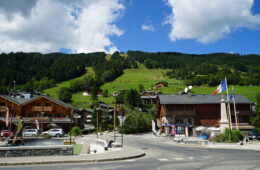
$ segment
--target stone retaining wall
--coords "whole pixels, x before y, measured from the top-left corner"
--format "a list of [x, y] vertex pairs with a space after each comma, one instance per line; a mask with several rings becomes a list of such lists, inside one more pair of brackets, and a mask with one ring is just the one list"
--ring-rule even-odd
[[10, 147], [0, 147], [0, 157], [16, 157], [33, 156], [52, 156], [69, 155], [73, 155], [73, 146], [71, 145], [58, 145], [54, 146], [28, 146]]

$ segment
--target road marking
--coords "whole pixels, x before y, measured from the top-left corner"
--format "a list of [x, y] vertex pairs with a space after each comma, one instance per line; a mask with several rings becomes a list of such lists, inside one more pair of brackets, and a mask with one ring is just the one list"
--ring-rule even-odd
[[162, 158], [157, 160], [161, 161], [168, 161], [168, 159], [164, 158]]
[[174, 158], [174, 160], [183, 160], [185, 158]]
[[195, 158], [193, 157], [189, 157], [187, 158], [193, 160]]
[[134, 162], [135, 160], [136, 159], [132, 159], [128, 160], [125, 161], [129, 162]]
[[209, 156], [203, 156], [203, 158], [204, 158], [208, 159], [213, 157]]

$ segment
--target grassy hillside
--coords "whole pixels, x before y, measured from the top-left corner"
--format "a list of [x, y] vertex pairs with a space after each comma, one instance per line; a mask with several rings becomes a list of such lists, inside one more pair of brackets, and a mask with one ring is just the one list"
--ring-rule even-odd
[[[141, 68], [143, 69], [128, 69], [124, 70], [124, 74], [115, 80], [111, 82], [105, 84], [100, 88], [103, 90], [107, 89], [110, 95], [119, 90], [120, 89], [138, 88], [139, 84], [143, 84], [146, 90], [155, 90], [160, 91], [164, 94], [171, 94], [183, 91], [186, 86], [184, 85], [183, 81], [178, 80], [174, 79], [170, 79], [163, 74], [168, 71], [165, 69], [147, 69]], [[234, 86], [235, 92], [236, 94], [240, 94], [255, 102], [256, 100], [255, 95], [260, 92], [260, 86]], [[72, 95], [72, 104], [78, 107], [82, 108], [86, 108], [91, 102], [89, 96], [83, 96], [81, 91]], [[63, 82], [57, 85], [57, 87], [45, 90], [44, 92], [50, 95], [50, 96], [57, 97], [57, 92], [60, 87], [69, 86], [69, 83], [78, 79], [81, 79], [85, 76], [82, 76], [71, 80]], [[212, 87], [204, 86], [196, 87], [196, 86], [192, 88], [192, 92], [196, 94], [213, 94], [213, 93], [217, 87]], [[157, 89], [153, 89], [150, 87], [157, 82], [162, 80], [168, 82], [168, 87]], [[113, 101], [113, 96], [107, 97], [101, 97], [100, 95], [99, 100], [111, 105]], [[88, 67], [88, 74], [94, 74], [92, 70]], [[231, 86], [229, 86], [229, 90], [231, 93]]]
[[62, 87], [69, 87], [70, 83], [72, 83], [74, 81], [82, 79], [87, 75], [94, 75], [94, 73], [91, 67], [87, 67], [89, 68], [86, 68], [86, 74], [80, 77], [75, 78], [67, 81], [64, 81], [56, 85], [57, 86], [49, 89], [44, 90], [44, 93], [49, 95], [55, 98], [58, 98], [57, 94], [58, 90]]

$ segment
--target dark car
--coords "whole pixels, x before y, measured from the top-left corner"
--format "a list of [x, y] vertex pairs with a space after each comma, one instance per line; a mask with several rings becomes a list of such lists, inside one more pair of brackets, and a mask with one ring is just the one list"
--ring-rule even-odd
[[13, 132], [9, 130], [3, 130], [0, 132], [0, 136], [3, 137], [12, 137], [13, 136]]
[[253, 130], [249, 132], [249, 136], [248, 136], [250, 140], [260, 140], [260, 132], [256, 131], [257, 130]]

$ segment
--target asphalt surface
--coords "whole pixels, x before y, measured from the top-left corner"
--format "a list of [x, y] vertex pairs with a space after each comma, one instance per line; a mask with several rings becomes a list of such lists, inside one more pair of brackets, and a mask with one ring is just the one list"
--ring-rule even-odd
[[171, 141], [167, 139], [159, 138], [155, 138], [137, 135], [138, 136], [128, 136], [124, 138], [125, 145], [141, 149], [145, 151], [146, 156], [139, 158], [121, 161], [94, 163], [65, 164], [38, 165], [20, 166], [16, 166], [0, 167], [0, 169], [22, 169], [26, 170], [31, 169], [43, 170], [60, 169], [64, 170], [69, 169], [75, 170], [82, 169], [122, 169], [126, 170], [159, 169], [176, 169], [180, 170], [195, 169], [213, 169], [222, 170], [220, 169], [231, 170], [260, 169], [260, 151], [242, 150], [218, 149], [214, 149], [194, 147], [179, 146], [173, 145]]

